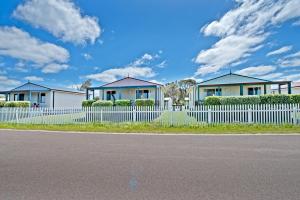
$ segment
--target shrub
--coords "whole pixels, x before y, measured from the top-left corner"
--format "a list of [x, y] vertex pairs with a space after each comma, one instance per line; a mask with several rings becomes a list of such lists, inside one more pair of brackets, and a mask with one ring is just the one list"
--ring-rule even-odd
[[260, 104], [261, 102], [260, 97], [258, 96], [244, 96], [240, 97], [223, 97], [220, 99], [221, 105], [235, 105], [252, 104]]
[[208, 96], [210, 97], [206, 97], [204, 101], [204, 105], [221, 105], [221, 97], [217, 96]]
[[5, 103], [5, 101], [0, 101], [0, 107], [4, 107]]
[[271, 95], [262, 95], [260, 96], [261, 104], [285, 104], [292, 103], [290, 95], [280, 94], [275, 94]]
[[8, 102], [5, 102], [4, 107], [24, 107], [22, 108], [30, 107], [31, 103], [28, 101], [12, 101]]
[[111, 101], [99, 100], [97, 101], [93, 103], [92, 102], [92, 107], [108, 107], [113, 106], [113, 102]]
[[129, 100], [116, 100], [115, 103], [116, 106], [131, 106], [131, 101]]
[[300, 95], [299, 94], [295, 95], [297, 94], [293, 95], [290, 95], [290, 99], [291, 103], [299, 104], [300, 102]]
[[91, 107], [94, 102], [96, 102], [96, 100], [86, 100], [82, 102], [82, 107]]
[[139, 100], [135, 100], [135, 105], [138, 106], [154, 106], [155, 105], [155, 101], [151, 99], [137, 99]]

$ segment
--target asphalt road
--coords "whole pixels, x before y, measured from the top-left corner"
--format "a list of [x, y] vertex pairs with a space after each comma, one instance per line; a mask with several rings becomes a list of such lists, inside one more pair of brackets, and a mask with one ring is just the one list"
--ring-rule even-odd
[[227, 200], [300, 200], [300, 136], [174, 136], [148, 135], [110, 135], [26, 132], [0, 131], [0, 200], [48, 200], [52, 199], [67, 200], [88, 200], [92, 199], [109, 200], [142, 200], [146, 199], [161, 200], [204, 200], [208, 199]]

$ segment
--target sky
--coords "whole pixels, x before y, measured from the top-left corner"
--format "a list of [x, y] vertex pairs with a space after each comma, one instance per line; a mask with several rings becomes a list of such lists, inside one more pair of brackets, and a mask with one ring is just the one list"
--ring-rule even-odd
[[208, 1], [190, 0], [79, 0], [10, 0], [0, 2], [0, 90], [8, 90], [28, 81], [45, 85], [61, 87], [75, 88], [87, 79], [92, 79], [93, 86], [98, 86], [128, 76], [161, 83], [190, 78], [197, 80], [198, 82], [231, 72], [271, 80], [285, 80], [300, 81], [300, 0], [212, 0]]

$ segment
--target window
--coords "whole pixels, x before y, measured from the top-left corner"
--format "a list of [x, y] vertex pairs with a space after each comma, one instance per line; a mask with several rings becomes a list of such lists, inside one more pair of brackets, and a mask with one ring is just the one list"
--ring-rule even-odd
[[206, 89], [206, 94], [207, 92], [206, 96], [222, 96], [222, 89], [221, 88], [218, 88], [214, 89]]
[[25, 99], [25, 95], [23, 94], [14, 94], [14, 101], [24, 101]]
[[24, 101], [25, 99], [25, 95], [23, 94], [19, 94], [19, 101]]
[[116, 91], [107, 91], [106, 95], [107, 93], [106, 97], [106, 100], [115, 100], [115, 97]]
[[248, 88], [248, 95], [260, 95], [261, 93], [261, 88], [259, 87], [254, 87], [252, 88]]
[[45, 103], [46, 94], [45, 93], [41, 93], [41, 98], [40, 103]]
[[136, 99], [148, 99], [149, 97], [149, 90], [136, 90]]

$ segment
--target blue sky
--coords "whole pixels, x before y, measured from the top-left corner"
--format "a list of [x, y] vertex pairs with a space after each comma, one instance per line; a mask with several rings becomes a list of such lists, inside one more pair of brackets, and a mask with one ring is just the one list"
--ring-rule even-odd
[[187, 78], [193, 78], [199, 81], [208, 79], [231, 71], [246, 75], [269, 79], [280, 80], [284, 79], [296, 81], [300, 80], [300, 0], [212, 0], [208, 1], [190, 0], [100, 0], [42, 0], [11, 0], [0, 2], [0, 90], [11, 88], [28, 80], [38, 83], [63, 87], [74, 87], [90, 77], [95, 86], [121, 78], [128, 75], [143, 79], [155, 81], [164, 83]]

